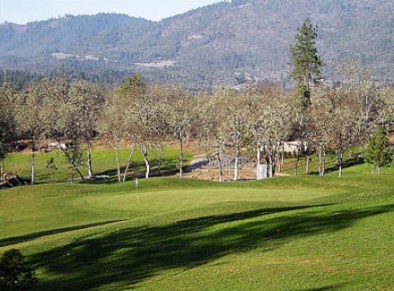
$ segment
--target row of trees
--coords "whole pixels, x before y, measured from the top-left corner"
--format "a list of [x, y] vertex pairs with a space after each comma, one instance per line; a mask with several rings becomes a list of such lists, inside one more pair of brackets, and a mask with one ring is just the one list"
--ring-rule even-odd
[[[45, 80], [32, 82], [22, 89], [17, 90], [8, 83], [1, 87], [1, 107], [6, 114], [2, 114], [1, 118], [6, 126], [2, 130], [2, 144], [11, 143], [19, 139], [26, 139], [30, 140], [32, 150], [31, 167], [31, 184], [35, 183], [35, 152], [43, 139], [50, 138], [58, 142], [60, 148], [63, 152], [73, 170], [84, 178], [79, 168], [82, 158], [80, 146], [83, 142], [87, 146], [89, 175], [92, 175], [90, 153], [90, 147], [92, 140], [96, 135], [96, 127], [99, 116], [97, 114], [104, 103], [105, 98], [98, 86], [82, 81], [67, 82], [61, 79]], [[65, 138], [72, 143], [74, 147], [68, 148], [60, 145], [64, 143]]]
[[[307, 106], [292, 94], [288, 94], [272, 84], [264, 84], [241, 92], [227, 87], [211, 93], [194, 93], [175, 87], [147, 84], [138, 74], [126, 79], [121, 86], [106, 88], [84, 81], [69, 81], [62, 79], [36, 81], [19, 90], [8, 84], [0, 87], [0, 121], [1, 125], [0, 140], [0, 158], [4, 160], [4, 155], [11, 142], [20, 139], [29, 139], [32, 150], [32, 167], [31, 180], [34, 184], [35, 170], [35, 151], [42, 140], [56, 141], [67, 159], [73, 172], [85, 179], [79, 167], [86, 161], [89, 177], [93, 176], [91, 148], [94, 139], [101, 138], [118, 153], [119, 147], [130, 146], [130, 157], [123, 174], [118, 156], [116, 162], [119, 182], [125, 180], [135, 150], [140, 150], [145, 161], [147, 179], [150, 173], [149, 148], [162, 148], [167, 141], [176, 140], [179, 146], [179, 167], [181, 176], [183, 165], [183, 147], [186, 140], [198, 139], [205, 148], [208, 155], [216, 157], [219, 167], [219, 180], [223, 179], [223, 155], [232, 155], [234, 159], [234, 180], [239, 178], [239, 159], [241, 154], [255, 152], [255, 164], [268, 163], [269, 176], [273, 176], [283, 160], [284, 141], [298, 139], [303, 146], [295, 152], [297, 162], [301, 154], [305, 154], [308, 162], [310, 156], [315, 154], [318, 160], [319, 174], [324, 175], [327, 152], [335, 152], [341, 176], [345, 150], [364, 145], [377, 127], [388, 130], [394, 118], [394, 90], [390, 88], [376, 88], [371, 80], [368, 70], [348, 65], [342, 70], [346, 81], [334, 87], [315, 86], [308, 94]], [[64, 146], [65, 141], [73, 146]]]

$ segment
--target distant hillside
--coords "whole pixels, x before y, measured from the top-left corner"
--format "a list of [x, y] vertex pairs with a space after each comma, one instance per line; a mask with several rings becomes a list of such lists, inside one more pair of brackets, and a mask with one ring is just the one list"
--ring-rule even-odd
[[375, 78], [382, 80], [394, 80], [394, 19], [393, 15], [394, 5], [393, 0], [314, 0], [235, 0], [222, 2], [198, 9], [158, 22], [149, 21], [116, 14], [100, 14], [93, 16], [68, 16], [64, 18], [30, 23], [24, 26], [8, 23], [0, 25], [0, 68], [27, 69], [42, 73], [67, 71], [78, 72], [83, 75], [113, 74], [113, 78], [141, 70], [151, 79], [166, 82], [184, 83], [192, 87], [208, 87], [224, 84], [238, 84], [249, 78], [271, 79], [283, 82], [287, 80], [289, 47], [294, 41], [294, 36], [298, 28], [308, 15], [319, 28], [318, 50], [326, 65], [325, 77], [332, 78], [336, 68], [340, 63], [351, 60], [356, 60], [374, 68]]

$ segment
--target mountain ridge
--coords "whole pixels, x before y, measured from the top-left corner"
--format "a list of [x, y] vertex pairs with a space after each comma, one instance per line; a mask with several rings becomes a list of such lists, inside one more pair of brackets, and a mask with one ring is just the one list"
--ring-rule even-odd
[[151, 80], [182, 83], [194, 88], [208, 88], [226, 84], [233, 85], [241, 83], [244, 75], [257, 80], [268, 79], [286, 84], [287, 79], [289, 47], [294, 41], [294, 36], [305, 18], [309, 16], [319, 29], [317, 45], [318, 51], [326, 65], [325, 74], [327, 78], [336, 78], [336, 66], [344, 62], [353, 60], [374, 68], [375, 72], [374, 77], [380, 80], [394, 80], [394, 68], [390, 65], [394, 60], [393, 46], [394, 23], [391, 11], [394, 11], [394, 4], [388, 0], [335, 0], [331, 1], [317, 0], [312, 3], [307, 0], [282, 1], [266, 0], [235, 0], [213, 4], [159, 21], [153, 21], [112, 13], [108, 14], [102, 13], [92, 16], [83, 15], [30, 23], [23, 27], [9, 24], [0, 26], [0, 68], [25, 68], [45, 72], [59, 68], [104, 71], [111, 70], [124, 72], [124, 74], [140, 71]]

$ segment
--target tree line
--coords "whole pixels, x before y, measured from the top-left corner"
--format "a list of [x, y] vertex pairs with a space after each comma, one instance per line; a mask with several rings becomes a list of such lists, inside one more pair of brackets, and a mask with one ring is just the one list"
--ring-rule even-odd
[[[121, 86], [106, 87], [80, 80], [71, 81], [64, 79], [46, 79], [32, 82], [20, 90], [7, 83], [0, 88], [0, 158], [4, 159], [6, 152], [11, 149], [12, 143], [20, 139], [30, 140], [32, 152], [32, 167], [31, 180], [34, 184], [35, 168], [35, 154], [38, 142], [44, 139], [56, 141], [73, 171], [83, 179], [80, 167], [86, 162], [88, 166], [88, 178], [93, 175], [91, 148], [94, 139], [100, 138], [118, 152], [119, 147], [130, 146], [130, 157], [125, 173], [121, 173], [120, 160], [116, 160], [118, 181], [124, 181], [135, 150], [140, 150], [144, 159], [147, 179], [150, 171], [149, 148], [162, 148], [169, 140], [176, 141], [179, 147], [179, 167], [181, 176], [183, 165], [183, 147], [186, 140], [195, 139], [206, 149], [207, 155], [214, 156], [219, 164], [219, 178], [223, 179], [223, 155], [231, 155], [234, 159], [234, 180], [239, 178], [239, 157], [246, 152], [254, 152], [256, 164], [267, 163], [269, 176], [274, 176], [277, 168], [281, 166], [285, 141], [298, 140], [302, 144], [295, 153], [297, 160], [304, 154], [307, 158], [316, 154], [320, 176], [324, 175], [327, 152], [335, 152], [341, 174], [345, 151], [355, 147], [365, 145], [372, 134], [378, 129], [386, 132], [391, 128], [394, 117], [394, 88], [377, 88], [370, 78], [370, 72], [356, 65], [343, 67], [344, 82], [333, 87], [317, 86], [310, 89], [308, 104], [305, 108], [305, 91], [302, 100], [272, 84], [266, 83], [241, 91], [230, 88], [221, 88], [212, 93], [198, 93], [185, 90], [180, 87], [150, 84], [137, 75], [125, 79]], [[69, 146], [64, 145], [65, 141], [69, 142]]]

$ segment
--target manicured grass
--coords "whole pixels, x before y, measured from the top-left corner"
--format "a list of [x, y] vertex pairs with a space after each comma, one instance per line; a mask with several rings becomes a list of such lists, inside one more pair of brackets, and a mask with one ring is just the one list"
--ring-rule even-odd
[[381, 176], [371, 175], [368, 166], [361, 164], [345, 169], [343, 178], [338, 178], [334, 172], [322, 177], [311, 175], [275, 178], [263, 181], [232, 182], [222, 183], [174, 178], [140, 179], [138, 191], [133, 181], [119, 184], [79, 184], [63, 183], [23, 187], [0, 191], [0, 254], [11, 248], [19, 248], [37, 272], [40, 282], [36, 290], [126, 290], [130, 289], [149, 290], [392, 290], [394, 283], [394, 167], [384, 169]]

